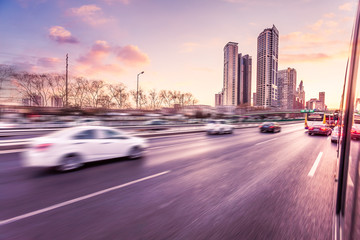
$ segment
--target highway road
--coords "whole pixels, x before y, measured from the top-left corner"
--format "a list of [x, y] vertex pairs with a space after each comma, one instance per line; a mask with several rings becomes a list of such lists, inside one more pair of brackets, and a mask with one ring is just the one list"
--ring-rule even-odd
[[63, 173], [21, 168], [22, 152], [0, 152], [0, 239], [131, 239], [331, 239], [333, 214], [334, 196], [336, 189], [334, 177], [336, 170], [336, 144], [331, 143], [330, 138], [325, 136], [310, 136], [306, 134], [302, 124], [283, 125], [281, 133], [260, 133], [257, 128], [238, 129], [231, 135], [208, 135], [201, 133], [158, 137], [149, 139], [150, 146], [144, 158], [137, 160], [119, 159], [98, 163], [93, 163], [78, 171]]

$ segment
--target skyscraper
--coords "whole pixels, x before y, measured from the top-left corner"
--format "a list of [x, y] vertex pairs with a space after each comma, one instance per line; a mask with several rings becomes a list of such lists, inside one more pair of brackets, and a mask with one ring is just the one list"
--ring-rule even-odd
[[[238, 43], [232, 42], [228, 42], [224, 48], [224, 80], [223, 84], [222, 97], [222, 105], [230, 105], [237, 106], [241, 104], [251, 104], [251, 84], [252, 60], [251, 56], [238, 53]], [[218, 98], [218, 96], [215, 97]]]
[[259, 34], [257, 41], [257, 87], [256, 91], [257, 95], [256, 104], [257, 106], [272, 107], [278, 107], [278, 93], [277, 82], [278, 60], [279, 34], [277, 29], [273, 24], [273, 28], [268, 28]]
[[287, 69], [278, 71], [277, 77], [278, 89], [278, 103], [280, 108], [285, 109], [292, 109], [296, 108], [295, 104], [297, 95], [296, 88], [296, 82], [297, 74], [295, 69], [289, 68]]
[[223, 94], [223, 102], [222, 100], [223, 105], [237, 105], [238, 95], [238, 43], [233, 42], [229, 42], [225, 45], [224, 50], [224, 71]]
[[239, 104], [246, 104], [251, 105], [251, 89], [252, 69], [252, 60], [251, 56], [247, 55], [241, 56], [243, 55], [239, 54], [239, 84], [240, 88], [239, 92], [240, 92]]

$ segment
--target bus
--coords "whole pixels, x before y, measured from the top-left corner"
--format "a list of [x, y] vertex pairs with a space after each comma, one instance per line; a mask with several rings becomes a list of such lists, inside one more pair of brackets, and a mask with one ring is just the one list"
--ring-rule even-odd
[[337, 123], [338, 119], [337, 114], [320, 112], [313, 112], [311, 113], [306, 113], [305, 118], [305, 129], [308, 129], [309, 126], [316, 124], [326, 124], [333, 128]]

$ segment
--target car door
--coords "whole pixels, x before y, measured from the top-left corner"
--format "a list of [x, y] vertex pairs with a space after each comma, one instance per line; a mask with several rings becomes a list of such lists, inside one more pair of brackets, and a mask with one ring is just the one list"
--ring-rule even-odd
[[104, 157], [110, 158], [114, 158], [127, 156], [132, 145], [132, 141], [130, 137], [122, 133], [122, 132], [110, 129], [104, 129], [102, 130], [101, 131], [101, 150]]
[[100, 142], [98, 137], [98, 133], [96, 129], [87, 129], [79, 132], [72, 136], [71, 140], [70, 141], [70, 147], [68, 150], [69, 153], [75, 153], [81, 155], [82, 159], [84, 162], [95, 161], [99, 159], [100, 147]]

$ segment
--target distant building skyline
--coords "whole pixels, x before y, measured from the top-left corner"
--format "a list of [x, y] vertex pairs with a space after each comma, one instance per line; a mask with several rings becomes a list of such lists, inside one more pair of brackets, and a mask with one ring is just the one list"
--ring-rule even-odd
[[306, 102], [305, 97], [305, 91], [304, 87], [303, 80], [301, 80], [298, 89], [297, 87], [296, 103], [298, 107], [296, 108], [299, 108], [304, 109], [305, 107]]
[[306, 102], [306, 107], [307, 109], [323, 111], [327, 110], [327, 107], [325, 103], [325, 92], [319, 92], [319, 99], [315, 98], [311, 98], [310, 100]]

